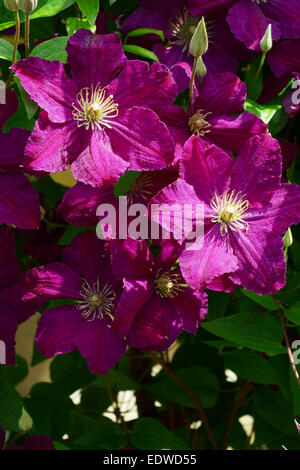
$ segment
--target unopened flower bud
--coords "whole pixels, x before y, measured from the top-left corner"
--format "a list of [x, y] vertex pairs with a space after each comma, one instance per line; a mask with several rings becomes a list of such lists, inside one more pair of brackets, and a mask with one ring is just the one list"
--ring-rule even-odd
[[284, 248], [287, 249], [293, 244], [293, 238], [292, 233], [290, 228], [289, 228], [283, 237], [284, 244]]
[[23, 406], [22, 410], [22, 414], [20, 418], [18, 423], [20, 430], [26, 432], [30, 430], [32, 428], [33, 422], [31, 417], [25, 409]]
[[190, 54], [195, 58], [197, 58], [201, 56], [207, 52], [208, 46], [208, 39], [206, 27], [204, 17], [202, 17], [202, 18], [198, 24], [190, 42], [189, 49]]
[[272, 39], [272, 26], [270, 23], [267, 28], [265, 33], [260, 42], [260, 46], [263, 53], [265, 54], [272, 49], [272, 44], [273, 46]]
[[26, 13], [30, 13], [34, 11], [35, 10], [37, 6], [38, 0], [18, 0], [20, 9]]
[[196, 67], [196, 75], [200, 78], [201, 82], [205, 76], [207, 72], [207, 69], [205, 65], [201, 56], [199, 58], [198, 56]]
[[19, 10], [19, 1], [17, 0], [4, 0], [4, 4], [7, 10], [15, 12]]

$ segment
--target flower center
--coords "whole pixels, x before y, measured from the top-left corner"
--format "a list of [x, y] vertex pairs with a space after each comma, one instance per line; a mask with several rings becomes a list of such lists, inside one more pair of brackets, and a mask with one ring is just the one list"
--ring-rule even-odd
[[252, 1], [257, 3], [259, 6], [260, 2], [267, 3], [267, 0], [252, 0]]
[[174, 38], [172, 42], [177, 45], [182, 46], [184, 51], [186, 50], [198, 24], [199, 20], [198, 18], [191, 15], [185, 10], [176, 16], [174, 21], [170, 21], [170, 27], [173, 38]]
[[221, 235], [223, 236], [227, 233], [229, 228], [234, 231], [243, 230], [248, 231], [248, 224], [243, 218], [248, 217], [252, 214], [250, 212], [245, 213], [248, 209], [250, 205], [249, 201], [245, 199], [245, 195], [241, 195], [240, 191], [235, 194], [235, 190], [230, 191], [227, 189], [221, 197], [216, 194], [209, 204], [213, 210], [211, 214], [212, 219], [210, 220], [214, 223], [219, 223]]
[[76, 307], [82, 311], [82, 318], [92, 321], [96, 318], [103, 319], [104, 314], [108, 315], [112, 321], [113, 320], [113, 316], [111, 312], [114, 307], [114, 303], [116, 296], [115, 292], [112, 289], [111, 285], [105, 284], [101, 290], [99, 280], [98, 278], [97, 281], [91, 285], [85, 280], [84, 280], [80, 294], [83, 300], [76, 301]]
[[145, 175], [140, 176], [133, 182], [128, 191], [128, 200], [130, 204], [132, 204], [134, 199], [135, 198], [139, 196], [144, 200], [148, 200], [151, 195], [152, 194], [151, 189], [153, 185], [151, 177], [147, 174], [143, 174]]
[[207, 133], [211, 132], [210, 131], [211, 124], [206, 121], [207, 116], [213, 113], [209, 112], [208, 112], [204, 114], [202, 109], [200, 109], [189, 119], [188, 124], [191, 131], [194, 135], [202, 137]]
[[183, 288], [188, 286], [179, 282], [180, 275], [175, 273], [163, 273], [165, 274], [158, 275], [155, 281], [156, 289], [156, 293], [160, 295], [163, 298], [173, 298], [177, 296], [181, 292], [183, 292]]
[[76, 95], [77, 103], [73, 103], [73, 118], [77, 123], [78, 127], [84, 126], [87, 130], [91, 127], [93, 131], [96, 127], [103, 131], [103, 127], [111, 128], [112, 119], [118, 115], [118, 105], [114, 102], [112, 94], [106, 97], [105, 87], [101, 88], [99, 84], [94, 89], [93, 85], [91, 88], [85, 87]]

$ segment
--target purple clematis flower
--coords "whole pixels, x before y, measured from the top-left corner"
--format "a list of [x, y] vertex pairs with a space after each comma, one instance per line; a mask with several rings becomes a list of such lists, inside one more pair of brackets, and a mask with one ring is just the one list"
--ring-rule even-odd
[[289, 40], [281, 41], [273, 46], [271, 50], [267, 55], [267, 59], [269, 64], [272, 71], [277, 77], [281, 77], [285, 74], [289, 74], [300, 71], [300, 39], [295, 39], [293, 40]]
[[141, 170], [163, 169], [172, 163], [174, 146], [165, 124], [161, 122], [156, 114], [174, 101], [177, 93], [177, 88], [170, 72], [164, 65], [155, 63], [151, 67], [144, 61], [127, 61], [118, 34], [94, 35], [88, 30], [79, 30], [70, 39], [67, 46], [68, 62], [72, 72], [71, 79], [66, 73], [62, 63], [33, 57], [16, 63], [13, 68], [28, 93], [43, 109], [26, 147], [26, 167], [53, 172], [65, 170], [69, 163], [75, 179], [93, 186], [112, 186], [126, 169]]
[[20, 228], [29, 229], [34, 229], [38, 228], [40, 221], [40, 216], [39, 198], [27, 177], [20, 173], [24, 172], [23, 164], [24, 160], [24, 149], [30, 133], [28, 130], [13, 128], [6, 134], [1, 133], [1, 131], [9, 118], [17, 111], [18, 103], [17, 98], [13, 91], [9, 90], [6, 95], [6, 104], [0, 104], [0, 219], [0, 224], [14, 225]]
[[5, 354], [4, 363], [14, 365], [15, 363], [15, 335], [18, 325], [26, 320], [37, 311], [41, 304], [35, 300], [25, 303], [21, 300], [23, 284], [23, 279], [19, 275], [19, 267], [16, 255], [16, 244], [13, 230], [7, 227], [0, 227], [0, 255], [1, 259], [0, 282], [0, 341], [5, 343]]
[[91, 372], [95, 374], [104, 374], [124, 355], [126, 347], [124, 340], [118, 337], [110, 327], [121, 291], [121, 283], [115, 280], [111, 270], [110, 257], [106, 252], [104, 242], [99, 240], [94, 232], [88, 231], [78, 235], [64, 251], [63, 263], [57, 262], [33, 269], [26, 274], [24, 300], [37, 299], [44, 301], [58, 299], [71, 299], [73, 302], [48, 309], [44, 311], [38, 325], [36, 340], [37, 347], [45, 357], [51, 357], [55, 355], [79, 350], [86, 359]]
[[[114, 194], [114, 190], [112, 187], [96, 188], [78, 182], [74, 187], [70, 188], [66, 193], [58, 209], [63, 218], [72, 224], [79, 225], [89, 225], [94, 226], [99, 222], [99, 218], [95, 215], [99, 204], [112, 204], [118, 211], [118, 201]], [[126, 194], [128, 199], [128, 205], [135, 203], [147, 204], [149, 200], [163, 188], [178, 178], [178, 172], [174, 170], [170, 170], [166, 169], [157, 171], [141, 172], [137, 179], [133, 182]]]
[[170, 346], [184, 329], [190, 333], [195, 334], [207, 312], [207, 297], [205, 293], [200, 294], [192, 290], [184, 281], [179, 268], [173, 265], [178, 257], [177, 244], [173, 241], [167, 240], [162, 243], [160, 253], [155, 259], [146, 241], [128, 239], [123, 242], [116, 240], [111, 242], [112, 263], [113, 271], [118, 279], [123, 279], [124, 289], [111, 327], [119, 336], [125, 336], [129, 345], [141, 349], [164, 350]]
[[193, 59], [189, 54], [188, 48], [190, 40], [201, 17], [205, 14], [210, 45], [208, 52], [204, 55], [204, 61], [209, 74], [228, 71], [229, 72], [237, 72], [238, 62], [232, 51], [237, 52], [241, 49], [230, 30], [224, 18], [224, 14], [221, 15], [214, 10], [206, 8], [202, 9], [195, 15], [191, 14], [186, 0], [140, 0], [138, 9], [132, 13], [122, 26], [122, 30], [126, 33], [137, 28], [155, 28], [163, 31], [166, 40], [170, 41], [170, 46], [165, 48], [158, 44], [153, 46], [153, 50], [157, 55], [160, 61], [170, 67], [180, 62], [192, 64]]
[[170, 203], [175, 200], [181, 205], [187, 200], [193, 203], [204, 204], [204, 242], [202, 246], [183, 248], [180, 258], [180, 265], [184, 277], [191, 286], [197, 289], [203, 289], [212, 281], [225, 273], [233, 283], [260, 294], [274, 293], [284, 286], [286, 266], [282, 236], [291, 225], [300, 222], [300, 188], [296, 185], [281, 182], [282, 162], [279, 144], [269, 135], [251, 137], [234, 161], [215, 147], [195, 137], [190, 138], [183, 148], [181, 167], [181, 178], [159, 193], [152, 201], [159, 204]]
[[[269, 24], [272, 24], [272, 40], [276, 41], [281, 38], [285, 39], [292, 38], [300, 38], [300, 33], [299, 0], [289, 0], [288, 5], [286, 0], [236, 0], [233, 5], [229, 10], [227, 17], [227, 21], [236, 38], [243, 42], [249, 49], [260, 51], [260, 42], [266, 31]], [[200, 5], [203, 2], [199, 0]]]
[[53, 443], [53, 439], [49, 436], [43, 435], [36, 434], [38, 435], [33, 435], [26, 438], [24, 442], [21, 444], [8, 444], [5, 450], [11, 451], [34, 450], [55, 450], [55, 447]]
[[205, 77], [203, 84], [198, 93], [198, 97], [193, 101], [188, 117], [183, 109], [178, 106], [169, 107], [169, 113], [165, 112], [164, 120], [168, 125], [172, 136], [177, 146], [181, 149], [184, 144], [192, 134], [194, 134], [209, 142], [217, 145], [227, 151], [237, 153], [242, 147], [247, 139], [257, 134], [264, 134], [268, 132], [267, 125], [255, 115], [243, 110], [246, 97], [246, 86], [237, 76], [230, 73], [223, 73]]

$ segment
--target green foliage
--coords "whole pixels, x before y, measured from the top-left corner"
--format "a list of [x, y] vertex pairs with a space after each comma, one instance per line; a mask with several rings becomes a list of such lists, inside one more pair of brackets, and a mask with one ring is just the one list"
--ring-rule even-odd
[[135, 424], [131, 436], [130, 440], [132, 445], [137, 449], [146, 450], [169, 449], [173, 449], [177, 450], [184, 449], [190, 449], [182, 440], [172, 433], [166, 428], [163, 425], [159, 420], [152, 418], [140, 418]]

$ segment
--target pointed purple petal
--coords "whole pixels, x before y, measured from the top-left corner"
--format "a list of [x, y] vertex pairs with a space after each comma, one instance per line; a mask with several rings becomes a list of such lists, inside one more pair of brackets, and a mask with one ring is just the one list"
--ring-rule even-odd
[[12, 283], [16, 281], [19, 273], [19, 266], [18, 261], [16, 255], [16, 243], [14, 233], [11, 228], [5, 227], [0, 227], [0, 257], [1, 261], [0, 280], [0, 289], [8, 286]]

